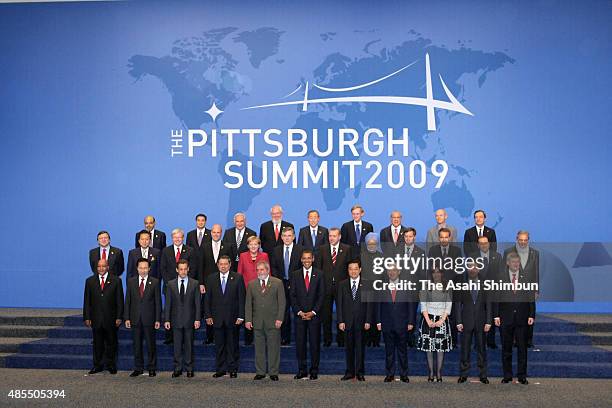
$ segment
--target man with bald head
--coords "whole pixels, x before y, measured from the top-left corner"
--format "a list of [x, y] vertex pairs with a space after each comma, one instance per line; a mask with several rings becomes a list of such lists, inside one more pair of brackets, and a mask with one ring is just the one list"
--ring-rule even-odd
[[439, 209], [435, 211], [435, 215], [436, 225], [429, 229], [427, 233], [426, 241], [427, 249], [431, 248], [434, 245], [439, 243], [439, 235], [438, 233], [440, 229], [445, 228], [450, 231], [450, 243], [456, 243], [458, 238], [457, 237], [457, 232], [456, 228], [452, 226], [447, 224], [448, 215], [445, 209]]
[[259, 237], [261, 241], [261, 247], [263, 251], [267, 253], [270, 258], [273, 254], [274, 248], [283, 244], [281, 237], [281, 235], [284, 229], [289, 228], [294, 229], [294, 225], [283, 220], [283, 210], [281, 206], [277, 204], [272, 207], [270, 211], [271, 216], [271, 220], [261, 224]]
[[[155, 248], [161, 251], [161, 250], [167, 246], [166, 234], [162, 231], [156, 229], [156, 221], [155, 217], [151, 215], [147, 215], [144, 219], [144, 229], [150, 232], [151, 236], [150, 247]], [[136, 233], [135, 240], [135, 244], [134, 248], [140, 248], [139, 239], [140, 231]]]

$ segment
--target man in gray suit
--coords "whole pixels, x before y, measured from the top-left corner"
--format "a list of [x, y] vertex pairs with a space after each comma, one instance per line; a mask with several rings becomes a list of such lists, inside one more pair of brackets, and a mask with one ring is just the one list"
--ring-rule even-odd
[[435, 211], [436, 225], [428, 230], [426, 240], [427, 251], [431, 247], [439, 242], [438, 231], [443, 228], [447, 228], [451, 231], [450, 242], [454, 243], [458, 242], [457, 231], [455, 227], [451, 226], [446, 223], [448, 215], [445, 209], [439, 209]]
[[168, 281], [165, 311], [165, 330], [173, 329], [174, 359], [174, 367], [173, 378], [181, 376], [184, 367], [187, 372], [187, 377], [194, 377], [193, 345], [194, 331], [200, 328], [201, 304], [201, 297], [199, 287], [199, 280], [188, 277], [189, 269], [189, 261], [185, 259], [179, 259], [176, 267], [178, 278]]
[[256, 264], [257, 279], [252, 280], [248, 285], [246, 293], [245, 316], [245, 327], [249, 330], [254, 330], [255, 360], [256, 374], [253, 380], [260, 380], [266, 377], [266, 350], [268, 358], [268, 373], [272, 381], [278, 381], [280, 357], [280, 329], [284, 318], [286, 302], [283, 281], [270, 275], [270, 264], [265, 261], [261, 261]]

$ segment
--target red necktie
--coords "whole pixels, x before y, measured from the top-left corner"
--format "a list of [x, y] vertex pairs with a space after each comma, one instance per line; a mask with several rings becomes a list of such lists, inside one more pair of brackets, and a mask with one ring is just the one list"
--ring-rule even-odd
[[141, 278], [139, 288], [139, 293], [141, 298], [143, 297], [144, 293], [144, 278]]
[[180, 259], [180, 250], [178, 247], [177, 250], [175, 258], [177, 263], [178, 263], [178, 262]]
[[513, 273], [512, 275], [512, 279], [513, 293], [516, 293], [517, 274], [518, 273]]
[[396, 299], [396, 295], [397, 289], [394, 288], [391, 292], [391, 294], [392, 302], [395, 303]]
[[332, 264], [335, 266], [337, 254], [336, 249], [334, 246], [332, 253]]
[[278, 224], [276, 224], [275, 227], [275, 240], [278, 240], [279, 234]]
[[393, 238], [394, 243], [397, 243], [398, 238], [398, 234], [397, 229], [394, 229]]
[[103, 276], [101, 279], [100, 287], [101, 285], [101, 290], [104, 290], [105, 282], [105, 280]]
[[307, 292], [309, 289], [310, 280], [309, 277], [309, 273], [310, 272], [306, 271], [306, 274], [304, 279], [305, 285]]
[[102, 258], [100, 259], [105, 260], [107, 259], [106, 248], [103, 248], [102, 257]]

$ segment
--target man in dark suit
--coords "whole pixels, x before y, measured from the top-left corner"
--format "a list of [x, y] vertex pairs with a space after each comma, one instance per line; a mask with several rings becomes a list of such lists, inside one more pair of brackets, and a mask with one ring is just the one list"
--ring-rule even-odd
[[[132, 330], [134, 361], [135, 368], [130, 376], [135, 377], [143, 374], [144, 370], [143, 347], [142, 349], [143, 336], [147, 346], [148, 356], [147, 369], [150, 377], [154, 377], [156, 373], [157, 360], [156, 353], [156, 332], [160, 327], [162, 306], [161, 301], [161, 290], [159, 280], [150, 276], [150, 261], [146, 258], [140, 258], [137, 262], [137, 275], [128, 279], [125, 303], [125, 327]], [[144, 231], [147, 235], [149, 231]]]
[[[318, 255], [315, 259], [315, 264], [318, 269], [322, 270], [325, 284], [325, 295], [321, 313], [321, 318], [323, 329], [323, 344], [325, 348], [331, 346], [332, 335], [333, 306], [335, 302], [338, 308], [337, 299], [337, 292], [339, 283], [348, 278], [348, 263], [351, 259], [351, 247], [340, 242], [341, 238], [340, 229], [334, 227], [329, 229], [329, 243], [321, 247]], [[341, 331], [337, 331], [336, 342], [341, 348], [344, 344], [344, 336]]]
[[287, 222], [282, 219], [283, 215], [283, 211], [281, 205], [274, 205], [271, 209], [271, 220], [261, 224], [260, 229], [259, 237], [261, 241], [261, 247], [263, 251], [267, 253], [270, 258], [273, 256], [273, 251], [275, 247], [282, 246], [283, 243], [281, 237], [283, 231], [287, 228], [295, 229], [292, 223]]
[[462, 257], [461, 249], [450, 242], [451, 232], [448, 228], [441, 228], [438, 232], [439, 243], [435, 244], [429, 248], [428, 258], [433, 258], [440, 259], [442, 263], [442, 269], [446, 281], [455, 280], [460, 274], [456, 273], [455, 268], [458, 259]]
[[[427, 279], [425, 261], [425, 251], [416, 244], [417, 230], [413, 227], [407, 227], [403, 235], [403, 244], [397, 247], [397, 254], [408, 260], [409, 269], [404, 270], [403, 279], [407, 280], [417, 287], [420, 287], [420, 280]], [[414, 312], [414, 317], [413, 321], [417, 322], [418, 305], [419, 299], [417, 290], [408, 292], [409, 301], [413, 302], [412, 309]], [[413, 330], [408, 332], [408, 337], [407, 341], [408, 347], [415, 347], [416, 342], [415, 337], [415, 331]]]
[[105, 365], [111, 374], [116, 374], [117, 370], [116, 365], [118, 344], [117, 337], [117, 329], [121, 325], [123, 314], [123, 290], [121, 279], [110, 273], [107, 260], [102, 259], [97, 262], [97, 273], [86, 280], [84, 293], [83, 316], [85, 325], [92, 328], [93, 334], [93, 368], [89, 371], [90, 375], [103, 371]]
[[233, 216], [234, 223], [234, 227], [227, 229], [223, 236], [224, 243], [231, 245], [233, 244], [236, 249], [236, 255], [235, 259], [232, 259], [232, 265], [231, 267], [233, 272], [237, 272], [239, 257], [241, 253], [248, 251], [247, 241], [249, 237], [256, 236], [256, 232], [246, 226], [246, 214], [239, 212]]
[[286, 345], [290, 344], [292, 326], [290, 308], [291, 308], [290, 285], [291, 271], [302, 268], [301, 259], [303, 249], [300, 245], [294, 244], [295, 234], [293, 228], [286, 228], [281, 235], [283, 245], [275, 248], [272, 257], [272, 275], [282, 281], [284, 285], [284, 289], [286, 296], [286, 309], [281, 330], [281, 345]]
[[406, 230], [406, 227], [402, 225], [402, 214], [398, 211], [393, 211], [390, 216], [391, 224], [380, 231], [380, 242], [384, 254], [393, 254], [397, 252], [398, 247], [401, 247], [404, 242], [403, 239], [403, 235]]
[[227, 255], [221, 255], [218, 260], [218, 273], [213, 273], [207, 276], [205, 285], [207, 290], [204, 302], [204, 313], [207, 326], [214, 328], [214, 338], [216, 350], [216, 371], [213, 377], [218, 378], [230, 373], [230, 378], [236, 378], [239, 365], [240, 354], [239, 347], [239, 329], [244, 320], [245, 289], [242, 275], [230, 271], [231, 265], [231, 258]]
[[148, 259], [150, 266], [150, 271], [148, 275], [159, 280], [161, 278], [159, 272], [160, 252], [158, 249], [150, 247], [150, 233], [146, 230], [142, 230], [139, 234], [139, 247], [134, 249], [130, 250], [128, 254], [127, 279], [131, 278], [138, 275], [137, 267], [137, 263], [140, 258]]
[[[512, 365], [513, 346], [516, 341], [517, 353], [517, 377], [520, 384], [528, 385], [527, 374], [527, 328], [533, 325], [535, 320], [535, 303], [533, 299], [533, 294], [523, 290], [507, 290], [498, 292], [494, 310], [494, 321], [496, 326], [501, 327], [503, 376], [502, 383], [511, 383], [513, 378]], [[521, 268], [521, 260], [518, 254], [512, 252], [507, 255], [506, 262], [506, 267], [499, 277], [500, 282], [510, 283], [515, 287], [519, 284], [530, 283], [529, 277]]]
[[121, 249], [110, 245], [110, 234], [106, 231], [100, 231], [97, 235], [97, 239], [99, 246], [90, 250], [89, 255], [89, 260], [92, 272], [95, 274], [97, 273], [98, 260], [106, 260], [110, 273], [116, 276], [121, 276], [125, 269], [125, 265], [123, 253]]
[[484, 290], [484, 284], [479, 275], [480, 271], [475, 262], [467, 264], [468, 272], [464, 283], [469, 284], [469, 289], [454, 292], [454, 304], [455, 318], [458, 331], [463, 333], [461, 340], [461, 354], [459, 383], [465, 383], [469, 374], [472, 345], [474, 340], [478, 356], [479, 379], [481, 383], [488, 384], [487, 371], [487, 358], [485, 342], [487, 334], [493, 324], [493, 304], [489, 296], [489, 292]]
[[384, 282], [387, 286], [377, 292], [379, 299], [376, 315], [377, 329], [383, 332], [386, 358], [386, 375], [384, 382], [394, 382], [396, 367], [396, 353], [399, 364], [400, 380], [405, 383], [409, 382], [408, 373], [408, 356], [407, 349], [408, 335], [415, 327], [415, 303], [411, 300], [410, 291], [400, 285], [407, 285], [408, 280], [400, 279], [400, 270], [395, 266], [387, 270], [387, 278]]
[[302, 246], [305, 249], [309, 249], [313, 250], [315, 255], [318, 253], [319, 247], [328, 243], [328, 229], [319, 225], [320, 217], [318, 210], [310, 210], [308, 213], [308, 219], [309, 225], [300, 229], [297, 244]]
[[185, 259], [180, 259], [177, 263], [177, 278], [168, 282], [166, 302], [164, 313], [166, 331], [172, 329], [174, 348], [174, 370], [172, 375], [174, 379], [182, 374], [184, 368], [187, 372], [187, 377], [194, 377], [193, 345], [194, 331], [200, 329], [201, 300], [198, 280], [188, 277], [189, 269], [189, 262]]
[[[144, 218], [144, 229], [150, 232], [151, 238], [150, 246], [160, 251], [165, 248], [167, 243], [166, 234], [162, 231], [155, 229], [156, 221], [154, 217], [149, 215]], [[135, 248], [139, 248], [139, 231], [135, 237]]]
[[201, 272], [202, 271], [203, 257], [203, 248], [205, 243], [211, 241], [211, 231], [206, 228], [207, 216], [201, 213], [196, 215], [195, 219], [196, 223], [196, 228], [192, 230], [187, 233], [186, 242], [187, 245], [195, 250], [195, 252], [200, 259], [198, 264]]
[[491, 247], [495, 252], [497, 248], [497, 242], [495, 230], [486, 226], [485, 224], [486, 220], [486, 213], [482, 210], [476, 210], [474, 213], [475, 226], [472, 227], [466, 230], [464, 234], [463, 245], [464, 254], [470, 254], [475, 252], [478, 250], [477, 243], [479, 237], [483, 236], [487, 237]]
[[323, 274], [319, 269], [313, 268], [314, 252], [310, 248], [302, 251], [301, 262], [303, 267], [292, 272], [290, 288], [292, 309], [295, 315], [296, 337], [296, 350], [298, 362], [298, 372], [293, 379], [301, 379], [307, 377], [307, 340], [309, 346], [311, 359], [310, 380], [318, 379], [318, 371], [320, 356], [320, 337], [321, 327], [320, 314], [325, 292]]
[[[478, 250], [470, 256], [474, 259], [481, 258], [483, 264], [483, 268], [480, 271], [479, 275], [481, 279], [498, 279], [500, 272], [504, 269], [502, 257], [498, 252], [492, 250], [487, 237], [481, 235], [478, 239]], [[486, 335], [487, 345], [488, 348], [496, 349], [497, 347], [495, 340], [495, 327], [493, 324]], [[489, 296], [492, 300], [493, 296]]]
[[[198, 270], [199, 258], [193, 249], [183, 243], [184, 233], [182, 229], [177, 228], [173, 230], [171, 235], [173, 244], [163, 249], [161, 254], [160, 271], [164, 286], [162, 292], [167, 303], [167, 286], [171, 280], [176, 279], [177, 262], [182, 259], [187, 260], [189, 267], [189, 276], [194, 279], [199, 279]], [[170, 344], [173, 340], [172, 330], [166, 330], [164, 344]]]
[[[521, 262], [521, 268], [530, 282], [534, 282], [540, 284], [539, 269], [539, 251], [533, 248], [529, 244], [530, 235], [528, 231], [520, 230], [517, 234], [515, 246], [508, 248], [504, 251], [504, 260], [506, 260], [509, 253], [518, 253]], [[527, 348], [533, 348], [533, 335], [534, 325], [527, 326]], [[535, 292], [535, 300], [537, 300], [539, 294], [539, 290]]]
[[351, 209], [351, 213], [353, 220], [343, 224], [341, 228], [341, 242], [350, 246], [351, 248], [351, 258], [354, 259], [360, 257], [361, 246], [365, 241], [366, 235], [374, 231], [373, 225], [362, 219], [365, 212], [362, 206], [358, 205], [354, 205]]
[[338, 307], [337, 311], [338, 319], [338, 329], [346, 333], [346, 370], [345, 375], [340, 379], [344, 381], [350, 380], [356, 377], [358, 381], [365, 381], [364, 372], [365, 348], [366, 333], [370, 328], [371, 323], [373, 320], [374, 303], [367, 298], [367, 292], [364, 291], [364, 286], [360, 279], [361, 267], [360, 261], [356, 259], [349, 262], [348, 267], [349, 278], [339, 283], [338, 292]]

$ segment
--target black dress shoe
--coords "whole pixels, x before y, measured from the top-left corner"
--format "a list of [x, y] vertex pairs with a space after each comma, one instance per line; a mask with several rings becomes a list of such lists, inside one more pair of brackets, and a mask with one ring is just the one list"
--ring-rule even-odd
[[309, 379], [312, 380], [317, 380], [318, 378], [318, 374], [310, 374], [310, 375]]
[[108, 368], [108, 372], [113, 375], [117, 374], [117, 369], [115, 368], [110, 368], [109, 370]]
[[323, 344], [324, 347], [330, 347], [331, 345], [331, 341], [325, 341]]
[[149, 377], [155, 377], [156, 375], [156, 371], [154, 370], [149, 370]]
[[193, 378], [194, 376], [194, 372], [192, 371], [188, 371], [187, 373], [187, 377], [189, 378]]
[[406, 376], [400, 376], [400, 381], [405, 383], [409, 383], [409, 378]]
[[90, 375], [92, 375], [103, 371], [103, 369], [101, 368], [95, 367], [91, 369], [88, 373]]
[[230, 378], [237, 378], [237, 373], [235, 372], [230, 372]]
[[345, 381], [354, 379], [355, 377], [351, 375], [347, 374], [345, 375], [341, 378], [341, 381]]
[[246, 346], [251, 346], [253, 343], [253, 341], [245, 341], [244, 344]]
[[503, 378], [501, 381], [501, 383], [505, 384], [510, 383], [512, 382], [512, 378]]
[[528, 380], [525, 378], [519, 378], [518, 381], [520, 384], [526, 385], [528, 384]]
[[437, 377], [436, 380], [436, 382], [442, 382], [442, 380], [443, 382], [442, 377]]
[[286, 346], [290, 344], [290, 340], [282, 340], [281, 343], [282, 346]]
[[261, 380], [265, 378], [265, 375], [262, 375], [258, 374], [254, 376], [253, 380]]
[[489, 381], [487, 377], [481, 377], [480, 380], [481, 383], [485, 384], [489, 384]]
[[134, 370], [130, 375], [130, 377], [135, 377], [139, 376], [143, 374], [143, 371], [139, 370]]
[[362, 375], [357, 375], [357, 380], [360, 381], [365, 381], [365, 377]]
[[461, 376], [460, 376], [458, 380], [458, 383], [465, 383], [467, 381], [467, 377]]
[[276, 375], [271, 375], [270, 378], [270, 380], [275, 381], [279, 381], [279, 377]]
[[534, 346], [532, 342], [528, 342], [530, 343], [527, 343], [527, 348], [533, 348]]
[[426, 381], [430, 382], [434, 382], [434, 378], [432, 377], [428, 377], [428, 380]]
[[213, 374], [213, 378], [218, 378], [222, 377], [226, 375], [226, 372], [224, 371], [220, 371], [218, 372], [217, 372]]
[[174, 371], [172, 374], [172, 378], [174, 378], [178, 377], [182, 375], [182, 371]]
[[394, 380], [394, 376], [389, 375], [384, 378], [384, 382], [393, 382]]
[[171, 339], [165, 339], [163, 343], [163, 344], [168, 345], [173, 343], [173, 340]]
[[295, 375], [294, 378], [295, 379], [297, 380], [305, 378], [308, 376], [306, 373], [299, 373]]
[[208, 345], [213, 343], [214, 341], [214, 339], [208, 338], [207, 338], [204, 343], [204, 344]]

